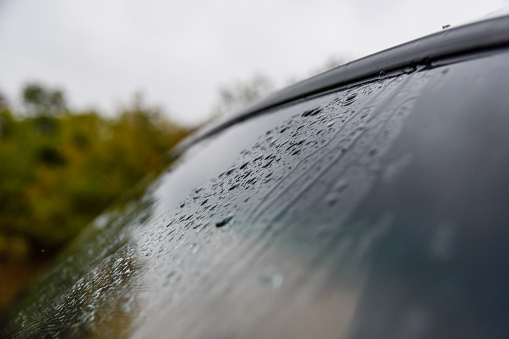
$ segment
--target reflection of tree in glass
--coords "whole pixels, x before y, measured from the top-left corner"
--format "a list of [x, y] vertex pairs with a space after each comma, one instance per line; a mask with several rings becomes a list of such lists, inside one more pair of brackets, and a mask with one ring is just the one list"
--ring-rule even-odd
[[122, 215], [116, 209], [104, 214], [89, 227], [66, 249], [49, 270], [39, 277], [25, 293], [22, 303], [8, 315], [11, 320], [0, 333], [0, 337], [11, 337], [14, 332], [19, 337], [47, 337], [80, 338], [109, 337], [120, 338], [129, 336], [136, 321], [140, 316], [141, 302], [139, 295], [143, 288], [137, 278], [144, 269], [144, 258], [138, 253], [134, 239], [130, 238], [131, 229], [138, 227], [140, 222], [151, 215], [153, 201], [149, 199], [138, 199], [130, 202], [129, 212]]

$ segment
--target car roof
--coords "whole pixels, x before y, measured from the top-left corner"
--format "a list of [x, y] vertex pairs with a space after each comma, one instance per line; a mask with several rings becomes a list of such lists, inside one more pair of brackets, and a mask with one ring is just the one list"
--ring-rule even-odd
[[276, 92], [252, 104], [240, 111], [204, 127], [187, 138], [177, 146], [173, 152], [175, 157], [199, 141], [217, 133], [230, 126], [275, 107], [297, 100], [325, 92], [336, 88], [353, 84], [381, 75], [407, 68], [415, 68], [421, 65], [428, 66], [433, 62], [441, 59], [470, 54], [492, 49], [505, 47], [509, 46], [509, 15], [504, 12], [502, 16], [498, 16], [456, 27], [448, 28], [438, 32], [382, 51], [342, 65]]

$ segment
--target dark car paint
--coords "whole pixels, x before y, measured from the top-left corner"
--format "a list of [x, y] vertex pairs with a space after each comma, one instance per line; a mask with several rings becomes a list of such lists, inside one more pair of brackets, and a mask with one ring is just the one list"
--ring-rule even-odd
[[[7, 337], [82, 337], [95, 336], [191, 338], [509, 338], [509, 228], [509, 150], [509, 47], [488, 45], [454, 59], [443, 58], [409, 69], [409, 65], [328, 91], [289, 102], [284, 100], [244, 119], [234, 118], [213, 133], [199, 135], [182, 146], [179, 161], [151, 187], [144, 197], [129, 204], [125, 210], [108, 212], [96, 220], [31, 288], [7, 316], [3, 333]], [[497, 19], [497, 28], [507, 24], [508, 17]], [[507, 39], [507, 29], [497, 41]]]

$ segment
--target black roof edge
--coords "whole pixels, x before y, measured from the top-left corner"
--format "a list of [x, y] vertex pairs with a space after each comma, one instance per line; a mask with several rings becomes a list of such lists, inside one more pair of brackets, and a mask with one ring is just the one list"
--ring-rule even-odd
[[235, 114], [205, 126], [181, 142], [172, 152], [172, 157], [177, 156], [197, 142], [217, 133], [227, 127], [249, 118], [269, 109], [312, 95], [380, 75], [380, 72], [389, 72], [399, 69], [424, 64], [428, 65], [434, 60], [501, 47], [509, 45], [509, 15], [507, 15], [444, 30], [385, 50], [342, 65], [271, 94]]

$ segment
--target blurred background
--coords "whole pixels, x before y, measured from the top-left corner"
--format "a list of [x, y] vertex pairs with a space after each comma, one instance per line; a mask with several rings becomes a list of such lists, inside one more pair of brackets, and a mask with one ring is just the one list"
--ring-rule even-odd
[[320, 0], [310, 1], [271, 0], [243, 1], [223, 0], [219, 1], [95, 0], [0, 0], [0, 310], [28, 282], [82, 229], [107, 207], [141, 193], [151, 181], [169, 165], [168, 152], [182, 138], [209, 121], [228, 114], [272, 91], [335, 66], [440, 30], [445, 25], [455, 26], [479, 19], [509, 4], [509, 0], [461, 1], [430, 0], [425, 2], [391, 0], [382, 2], [373, 0], [345, 1]]

